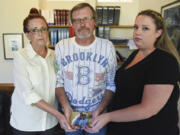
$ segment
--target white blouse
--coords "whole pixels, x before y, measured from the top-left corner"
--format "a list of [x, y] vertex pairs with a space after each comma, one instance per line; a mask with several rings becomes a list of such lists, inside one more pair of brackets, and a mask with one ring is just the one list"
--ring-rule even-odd
[[42, 99], [46, 101], [48, 103], [56, 108], [57, 108], [57, 101], [55, 95], [55, 87], [56, 79], [54, 65], [53, 63], [54, 59], [54, 53], [52, 50], [48, 49], [47, 57], [43, 58], [35, 53], [31, 45], [30, 44], [25, 48], [21, 49], [15, 53], [14, 58], [14, 69], [13, 67], [14, 81], [15, 89], [12, 95], [11, 114], [10, 122], [11, 126], [19, 130], [24, 131], [44, 131], [53, 127], [57, 125], [58, 121], [54, 116], [48, 113], [33, 105], [35, 103], [36, 103]]

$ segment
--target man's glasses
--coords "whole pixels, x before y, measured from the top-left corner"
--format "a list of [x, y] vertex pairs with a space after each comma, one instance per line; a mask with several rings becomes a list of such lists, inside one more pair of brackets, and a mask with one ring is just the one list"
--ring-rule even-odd
[[71, 23], [75, 23], [78, 24], [82, 22], [87, 23], [94, 19], [94, 17], [83, 17], [85, 18], [72, 19], [73, 22]]
[[27, 31], [30, 32], [32, 33], [35, 34], [42, 32], [40, 33], [44, 33], [48, 31], [48, 28], [42, 27], [44, 28], [39, 29], [35, 29], [37, 28]]

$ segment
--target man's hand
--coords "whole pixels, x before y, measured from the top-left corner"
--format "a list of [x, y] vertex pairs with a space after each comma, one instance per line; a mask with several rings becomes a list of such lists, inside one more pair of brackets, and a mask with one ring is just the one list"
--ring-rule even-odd
[[63, 114], [61, 114], [57, 117], [59, 122], [62, 129], [67, 130], [67, 129], [71, 130], [71, 125], [70, 127], [69, 123], [66, 118]]
[[[70, 106], [66, 106], [64, 109], [64, 114], [69, 124], [70, 125], [70, 118], [73, 111], [73, 110]], [[65, 131], [68, 132], [72, 132], [77, 130], [78, 128], [74, 126], [69, 126], [71, 127], [70, 128], [66, 128]]]
[[110, 123], [110, 115], [109, 117], [108, 113], [103, 113], [105, 114], [102, 114], [98, 116], [94, 119], [92, 123], [92, 127], [88, 127], [86, 126], [85, 130], [90, 133], [95, 133], [99, 132], [99, 130], [105, 126], [109, 121]]
[[94, 120], [100, 113], [99, 109], [96, 109], [92, 114], [92, 119]]
[[68, 122], [70, 123], [70, 118], [73, 111], [73, 110], [70, 106], [66, 106], [64, 109], [64, 114]]

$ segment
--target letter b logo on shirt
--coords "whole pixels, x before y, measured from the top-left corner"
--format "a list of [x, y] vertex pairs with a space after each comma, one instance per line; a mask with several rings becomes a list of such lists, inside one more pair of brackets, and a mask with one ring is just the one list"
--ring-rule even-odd
[[89, 76], [90, 70], [88, 67], [84, 66], [80, 66], [79, 68], [78, 66], [78, 84], [82, 85], [86, 85], [89, 84], [90, 80]]

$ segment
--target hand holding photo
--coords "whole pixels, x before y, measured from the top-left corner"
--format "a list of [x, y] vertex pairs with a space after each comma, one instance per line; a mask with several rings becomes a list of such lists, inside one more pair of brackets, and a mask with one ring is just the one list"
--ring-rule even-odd
[[76, 127], [83, 128], [87, 126], [87, 127], [91, 127], [92, 117], [92, 113], [90, 112], [73, 112], [70, 119], [71, 125], [71, 126]]

